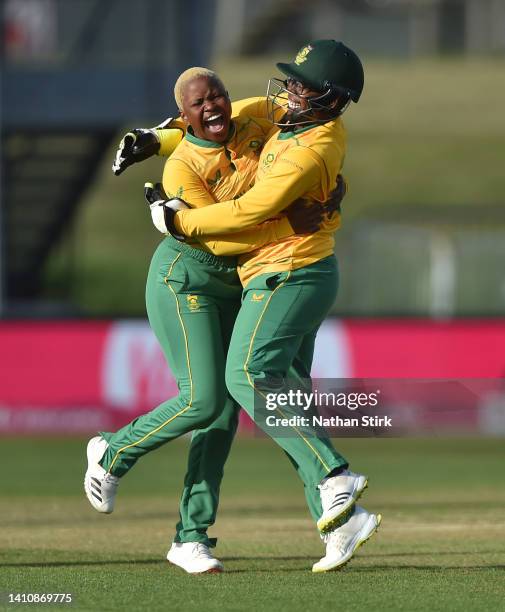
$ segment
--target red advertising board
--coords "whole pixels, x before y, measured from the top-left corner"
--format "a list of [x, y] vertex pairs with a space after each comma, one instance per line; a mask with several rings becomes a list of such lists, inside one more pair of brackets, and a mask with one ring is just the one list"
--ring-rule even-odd
[[[147, 323], [142, 321], [118, 321], [32, 322], [0, 322], [0, 433], [82, 433], [114, 429], [177, 393], [177, 386], [166, 364], [160, 348]], [[486, 321], [372, 320], [330, 320], [325, 322], [317, 338], [313, 370], [315, 378], [505, 378], [505, 320]]]

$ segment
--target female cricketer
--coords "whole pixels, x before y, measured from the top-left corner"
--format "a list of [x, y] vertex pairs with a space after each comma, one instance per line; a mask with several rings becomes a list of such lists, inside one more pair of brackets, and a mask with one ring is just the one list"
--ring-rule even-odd
[[[176, 562], [192, 572], [217, 571], [223, 568], [207, 549], [215, 543], [207, 535], [208, 528], [214, 523], [224, 465], [236, 430], [239, 408], [227, 392], [225, 384], [225, 359], [234, 322], [240, 305], [241, 287], [236, 268], [237, 258], [225, 254], [246, 252], [299, 231], [304, 232], [317, 230], [320, 214], [305, 207], [293, 207], [285, 218], [261, 224], [256, 228], [224, 237], [222, 246], [212, 239], [212, 247], [226, 255], [213, 255], [205, 240], [182, 243], [168, 235], [160, 244], [152, 259], [147, 281], [146, 302], [149, 319], [179, 386], [180, 394], [113, 434], [105, 431], [88, 444], [88, 457], [91, 467], [85, 476], [85, 490], [91, 505], [100, 512], [109, 513], [113, 510], [115, 493], [119, 480], [143, 454], [184, 433], [194, 431], [192, 439], [175, 540], [170, 553]], [[231, 118], [231, 104], [223, 84], [214, 73], [206, 69], [197, 68], [184, 72], [175, 85], [175, 97], [184, 118], [191, 127], [176, 154], [167, 163], [163, 179], [166, 192], [188, 197], [197, 207], [212, 204], [220, 199], [238, 196], [249, 189], [254, 180], [260, 151], [272, 126], [267, 120], [240, 113]], [[171, 178], [178, 164], [192, 169], [174, 191]]]
[[[301, 196], [323, 203], [342, 165], [345, 146], [345, 138], [340, 115], [351, 100], [358, 101], [363, 85], [363, 72], [358, 58], [350, 49], [334, 41], [317, 41], [303, 47], [292, 64], [278, 64], [289, 79], [276, 85], [277, 89], [272, 95], [273, 102], [285, 101], [287, 109], [281, 128], [268, 141], [262, 152], [255, 186], [242, 197], [209, 206], [176, 212], [178, 204], [160, 202], [167, 230], [174, 235], [203, 239], [250, 228], [285, 209], [290, 202]], [[244, 286], [243, 300], [229, 347], [226, 371], [227, 386], [234, 398], [254, 417], [254, 404], [262, 395], [260, 388], [264, 380], [283, 379], [296, 362], [309, 377], [315, 334], [336, 296], [337, 272], [333, 252], [333, 234], [339, 225], [339, 215], [324, 221], [319, 231], [309, 236], [287, 236], [240, 257], [239, 273]], [[304, 482], [310, 509], [321, 532], [326, 533], [327, 547], [326, 556], [313, 566], [313, 572], [339, 568], [350, 559], [356, 549], [376, 531], [381, 518], [353, 505], [367, 485], [366, 478], [348, 471], [345, 459], [339, 455], [326, 437], [308, 437], [295, 427], [296, 434], [289, 438], [280, 438], [268, 432], [287, 453]], [[190, 199], [177, 184], [171, 193]], [[349, 510], [353, 513], [341, 527], [337, 526]], [[210, 117], [219, 124], [219, 117]]]

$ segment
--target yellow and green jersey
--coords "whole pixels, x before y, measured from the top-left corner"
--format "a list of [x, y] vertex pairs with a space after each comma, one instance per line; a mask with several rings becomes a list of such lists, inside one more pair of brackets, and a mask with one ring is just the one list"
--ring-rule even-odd
[[[219, 235], [221, 239], [226, 235], [252, 228], [258, 224], [277, 215], [296, 199], [302, 197], [312, 201], [324, 202], [335, 185], [344, 160], [346, 144], [345, 130], [341, 119], [337, 118], [322, 125], [309, 126], [293, 132], [282, 132], [273, 127], [260, 156], [255, 185], [243, 195], [209, 206], [203, 205], [196, 210], [181, 211], [176, 214], [175, 223], [177, 230], [186, 235], [200, 240]], [[334, 247], [334, 232], [340, 225], [340, 214], [334, 213], [332, 217], [324, 221], [318, 232], [307, 235], [290, 235], [259, 247], [251, 252], [246, 252], [239, 258], [239, 274], [244, 285], [257, 274], [295, 269], [309, 265], [333, 253]], [[249, 112], [259, 112], [264, 99], [248, 104]], [[281, 217], [279, 223], [285, 222], [288, 227], [287, 219]]]
[[[237, 198], [246, 193], [254, 184], [261, 150], [273, 125], [265, 118], [266, 109], [254, 100], [247, 100], [242, 103], [234, 104], [229, 138], [224, 144], [203, 140], [196, 137], [189, 131], [166, 162], [163, 174], [163, 185], [167, 195], [185, 200], [192, 208], [199, 209], [218, 202]], [[195, 247], [210, 251], [218, 255], [236, 255], [256, 249], [267, 243], [277, 241], [294, 233], [286, 217], [258, 224], [253, 224], [243, 232], [239, 227], [232, 235], [218, 236], [219, 232], [212, 232], [217, 235], [200, 236], [191, 244]], [[173, 147], [173, 141], [169, 138], [171, 130], [162, 130], [158, 132], [161, 142], [160, 154], [168, 154]]]

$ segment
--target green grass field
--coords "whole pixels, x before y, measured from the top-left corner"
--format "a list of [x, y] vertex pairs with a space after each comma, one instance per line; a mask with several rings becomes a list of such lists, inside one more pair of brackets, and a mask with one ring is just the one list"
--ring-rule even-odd
[[282, 453], [267, 439], [238, 439], [229, 462], [223, 486], [220, 514], [211, 534], [220, 538], [216, 551], [227, 567], [223, 575], [190, 576], [164, 562], [177, 516], [177, 500], [183, 476], [187, 441], [177, 441], [145, 457], [122, 482], [114, 515], [98, 515], [89, 506], [82, 491], [85, 440], [3, 439], [0, 446], [2, 466], [0, 591], [4, 610], [7, 592], [71, 592], [75, 598], [71, 610], [287, 610], [291, 611], [342, 610], [505, 610], [505, 494], [503, 474], [505, 447], [502, 439], [445, 440], [345, 440], [337, 444], [352, 463], [352, 468], [370, 475], [370, 487], [362, 502], [369, 509], [384, 514], [381, 529], [342, 571], [320, 575], [310, 573], [311, 564], [322, 555], [322, 545], [307, 513], [300, 484]]

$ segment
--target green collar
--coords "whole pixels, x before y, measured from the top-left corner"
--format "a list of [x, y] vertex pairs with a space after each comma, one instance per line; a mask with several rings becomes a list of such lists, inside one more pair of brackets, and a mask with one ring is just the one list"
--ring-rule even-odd
[[278, 139], [281, 140], [288, 139], [299, 135], [321, 124], [317, 123], [313, 123], [302, 127], [296, 128], [296, 126], [293, 130], [287, 131], [280, 131], [278, 135]]
[[233, 136], [235, 132], [235, 124], [231, 120], [229, 130], [226, 141], [220, 143], [196, 137], [193, 132], [191, 126], [188, 126], [185, 138], [191, 143], [201, 147], [210, 148], [215, 148], [217, 149], [225, 146], [230, 140]]

